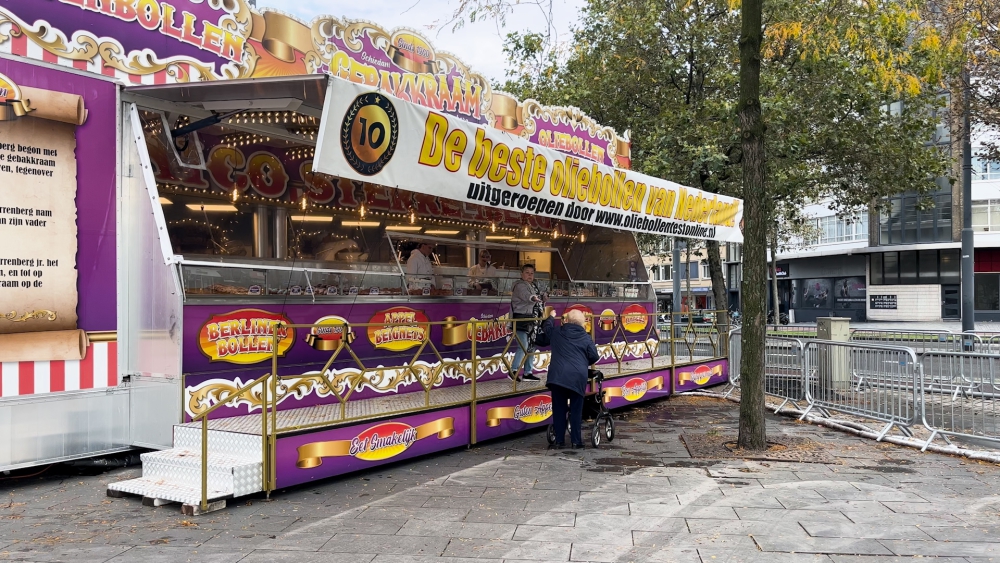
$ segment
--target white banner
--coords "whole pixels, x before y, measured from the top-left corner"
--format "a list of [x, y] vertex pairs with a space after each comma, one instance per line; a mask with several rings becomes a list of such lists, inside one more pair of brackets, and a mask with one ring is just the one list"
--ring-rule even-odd
[[742, 243], [742, 200], [693, 189], [628, 170], [616, 169], [545, 148], [497, 129], [478, 125], [395, 98], [373, 88], [331, 77], [312, 169], [316, 171], [343, 178], [358, 180], [451, 199], [574, 222], [648, 233]]

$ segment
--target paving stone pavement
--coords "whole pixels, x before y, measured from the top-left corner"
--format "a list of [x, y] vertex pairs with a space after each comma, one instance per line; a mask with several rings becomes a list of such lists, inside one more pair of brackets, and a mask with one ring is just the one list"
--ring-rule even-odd
[[58, 466], [36, 477], [0, 480], [0, 560], [97, 562], [308, 563], [439, 563], [564, 562], [795, 563], [1000, 562], [1000, 466], [872, 442], [782, 417], [768, 416], [769, 435], [792, 435], [822, 442], [836, 463], [691, 459], [679, 437], [685, 433], [736, 433], [738, 405], [705, 397], [679, 397], [619, 413], [616, 441], [600, 449], [549, 451], [542, 433], [536, 432], [276, 493], [269, 502], [262, 497], [236, 500], [227, 510], [193, 518], [182, 517], [177, 506], [145, 507], [136, 498], [114, 499], [104, 496], [107, 482], [136, 477], [138, 469], [123, 469], [85, 477]]

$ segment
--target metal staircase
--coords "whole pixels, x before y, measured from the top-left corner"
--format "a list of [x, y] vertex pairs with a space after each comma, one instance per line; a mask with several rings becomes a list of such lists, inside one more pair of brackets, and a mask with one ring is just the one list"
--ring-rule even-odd
[[261, 439], [259, 435], [217, 430], [208, 430], [210, 449], [207, 467], [207, 507], [202, 508], [202, 449], [200, 423], [174, 426], [174, 449], [141, 454], [143, 474], [140, 478], [108, 484], [108, 495], [114, 497], [133, 495], [142, 496], [144, 504], [156, 506], [172, 503], [181, 503], [184, 514], [193, 515], [225, 508], [227, 499], [263, 491], [263, 463], [261, 457]]

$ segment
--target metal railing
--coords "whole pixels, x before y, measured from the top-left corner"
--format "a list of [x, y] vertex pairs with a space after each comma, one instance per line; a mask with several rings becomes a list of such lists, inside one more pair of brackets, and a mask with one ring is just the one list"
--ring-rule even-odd
[[[271, 372], [240, 386], [227, 385], [225, 391], [203, 392], [200, 399], [185, 397], [187, 404], [198, 409], [193, 412], [192, 421], [202, 423], [202, 510], [208, 509], [208, 470], [209, 415], [223, 406], [244, 403], [261, 410], [261, 457], [263, 464], [263, 491], [269, 495], [276, 487], [276, 445], [279, 434], [371, 418], [371, 413], [350, 414], [348, 405], [358, 391], [366, 386], [385, 392], [398, 392], [401, 386], [415, 382], [421, 387], [414, 392], [423, 394], [422, 404], [412, 404], [387, 412], [378, 412], [379, 417], [409, 414], [435, 408], [470, 406], [472, 442], [476, 443], [476, 404], [481, 397], [493, 398], [517, 393], [525, 385], [513, 377], [507, 388], [481, 396], [477, 389], [483, 375], [500, 372], [517, 373], [521, 365], [513, 365], [514, 352], [521, 349], [525, 357], [534, 357], [536, 369], [546, 369], [550, 352], [523, 345], [510, 327], [503, 328], [510, 318], [460, 321], [409, 321], [373, 323], [344, 323], [337, 326], [275, 323], [270, 336], [272, 343]], [[598, 323], [605, 322], [614, 326], [610, 341], [602, 334], [597, 345], [603, 358], [615, 361], [619, 374], [669, 368], [689, 361], [725, 358], [728, 351], [728, 328], [717, 323], [718, 314], [712, 315], [711, 322], [695, 323], [692, 315], [685, 313], [670, 314], [665, 331], [657, 329], [657, 319], [661, 314], [627, 313], [613, 316], [591, 315], [586, 318], [593, 337], [598, 340]], [[305, 330], [315, 339], [336, 334], [336, 338], [313, 348], [330, 353], [322, 366], [303, 372], [301, 366], [287, 367], [295, 373], [279, 373], [279, 339], [293, 329]], [[312, 392], [334, 397], [339, 405], [336, 415], [304, 423], [280, 426], [279, 406], [285, 399]], [[384, 354], [366, 361], [353, 347], [353, 335], [365, 334], [370, 329], [391, 330], [398, 327], [419, 336], [412, 342], [416, 350]], [[456, 400], [432, 401], [432, 391], [442, 386], [446, 375], [469, 385], [469, 393]], [[503, 345], [480, 341], [480, 332], [499, 329], [506, 341]], [[449, 344], [436, 344], [431, 336], [433, 326], [452, 335]], [[657, 362], [664, 342], [668, 345], [670, 353]], [[517, 322], [536, 322], [544, 319], [518, 319]], [[485, 348], [489, 355], [481, 356]]]
[[1000, 355], [976, 353], [942, 352], [925, 352], [919, 356], [924, 369], [921, 385], [922, 406], [921, 410], [922, 424], [932, 432], [924, 447], [924, 451], [937, 436], [961, 436], [1000, 443]]
[[813, 408], [833, 410], [885, 422], [885, 426], [878, 436], [879, 441], [896, 425], [904, 434], [910, 435], [909, 426], [914, 423], [918, 412], [920, 365], [913, 349], [899, 346], [876, 345], [853, 342], [811, 341], [804, 347], [803, 356], [807, 379], [806, 392], [809, 405], [803, 414], [804, 419]]
[[858, 342], [883, 344], [909, 347], [919, 353], [929, 351], [945, 351], [962, 352], [968, 345], [977, 348], [981, 345], [982, 340], [978, 335], [965, 333], [954, 333], [948, 330], [925, 331], [917, 330], [864, 328], [851, 330], [851, 342]]
[[[767, 336], [765, 342], [764, 390], [766, 394], [782, 399], [781, 404], [774, 410], [775, 414], [790, 403], [799, 408], [799, 403], [806, 400], [805, 389], [805, 372], [803, 364], [803, 343], [801, 339], [783, 337]], [[730, 336], [729, 347], [729, 385], [723, 396], [727, 397], [739, 388], [742, 350], [742, 333], [736, 329]]]

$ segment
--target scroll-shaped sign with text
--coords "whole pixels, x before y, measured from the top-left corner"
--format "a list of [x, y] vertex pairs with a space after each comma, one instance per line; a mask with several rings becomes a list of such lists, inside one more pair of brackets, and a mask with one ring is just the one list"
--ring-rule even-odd
[[440, 197], [581, 223], [640, 232], [741, 243], [742, 202], [738, 199], [711, 194], [627, 170], [617, 169], [545, 148], [496, 129], [472, 123], [407, 102], [362, 85], [332, 78], [326, 101], [313, 169], [330, 175], [418, 191]]
[[[75, 205], [77, 190], [76, 129], [86, 121], [87, 113], [81, 96], [63, 92], [26, 87], [18, 84], [10, 77], [0, 74], [0, 239], [6, 243], [0, 250], [0, 334], [51, 331], [72, 331], [77, 328], [77, 210]], [[79, 348], [80, 336], [74, 332], [66, 332], [65, 337], [71, 348]], [[11, 341], [0, 341], [0, 349], [14, 350]], [[0, 354], [1, 360], [12, 361], [12, 357]]]

